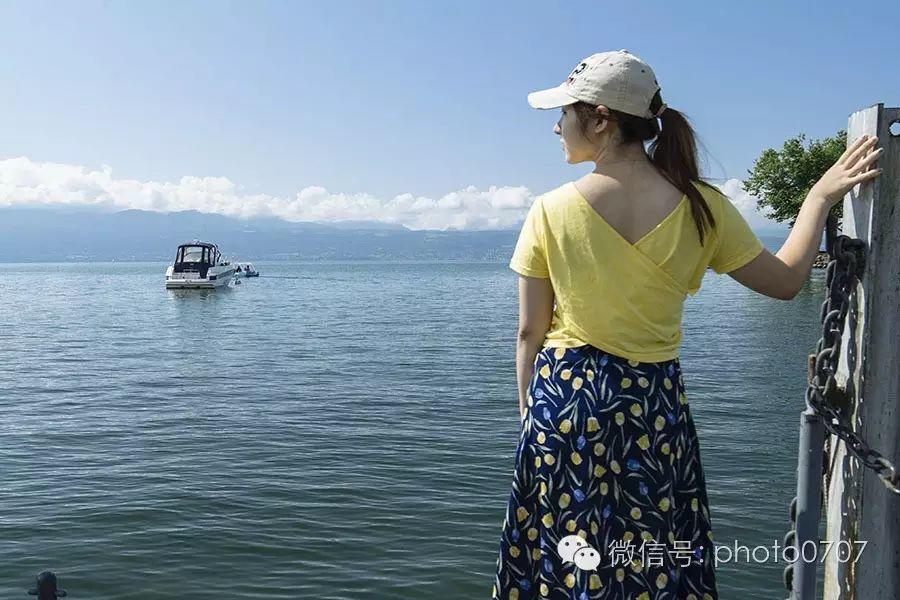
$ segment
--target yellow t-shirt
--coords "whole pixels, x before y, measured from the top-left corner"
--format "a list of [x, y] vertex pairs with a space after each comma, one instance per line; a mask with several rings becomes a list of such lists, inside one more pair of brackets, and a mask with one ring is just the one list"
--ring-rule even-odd
[[677, 208], [633, 246], [599, 215], [580, 193], [572, 181], [536, 198], [525, 219], [509, 267], [521, 275], [550, 279], [556, 297], [552, 320], [543, 345], [554, 347], [576, 347], [587, 343], [611, 353], [636, 361], [656, 362], [677, 358], [682, 335], [681, 322], [685, 297], [698, 292], [707, 266], [719, 274], [734, 270], [748, 263], [764, 249], [763, 244], [731, 201], [715, 187], [695, 183], [712, 211], [717, 226], [707, 230], [703, 247], [692, 217], [688, 197], [683, 196]]

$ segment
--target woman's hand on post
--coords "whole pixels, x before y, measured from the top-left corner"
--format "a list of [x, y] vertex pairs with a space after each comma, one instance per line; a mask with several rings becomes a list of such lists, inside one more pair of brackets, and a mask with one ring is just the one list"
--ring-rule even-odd
[[862, 135], [858, 138], [814, 185], [811, 189], [809, 195], [815, 197], [820, 198], [825, 202], [828, 209], [841, 200], [856, 184], [874, 179], [881, 173], [881, 168], [875, 168], [875, 163], [883, 152], [883, 148], [874, 149], [877, 142], [877, 136]]

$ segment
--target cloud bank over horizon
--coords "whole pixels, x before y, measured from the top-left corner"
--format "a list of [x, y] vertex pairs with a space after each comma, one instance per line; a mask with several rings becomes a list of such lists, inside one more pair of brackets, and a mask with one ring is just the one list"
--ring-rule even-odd
[[[517, 228], [536, 195], [523, 186], [492, 186], [485, 191], [469, 186], [436, 199], [405, 194], [386, 199], [363, 193], [355, 194], [336, 193], [319, 186], [307, 186], [291, 197], [241, 193], [239, 186], [225, 177], [207, 177], [185, 176], [176, 182], [142, 181], [116, 178], [108, 165], [96, 170], [77, 165], [33, 161], [25, 156], [0, 160], [0, 207], [39, 205], [85, 206], [108, 210], [141, 210], [159, 212], [195, 211], [245, 219], [271, 217], [293, 222], [333, 223], [343, 221], [370, 221], [401, 225], [413, 230], [492, 230]], [[740, 180], [732, 179], [717, 184], [732, 200], [755, 230], [783, 227], [757, 212], [755, 199], [741, 189]]]

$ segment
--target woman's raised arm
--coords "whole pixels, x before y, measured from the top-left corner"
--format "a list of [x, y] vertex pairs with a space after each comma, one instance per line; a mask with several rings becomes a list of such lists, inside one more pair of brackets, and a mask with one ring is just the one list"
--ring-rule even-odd
[[807, 280], [819, 248], [825, 223], [831, 208], [845, 196], [855, 185], [875, 179], [882, 172], [874, 165], [883, 152], [881, 148], [875, 149], [877, 136], [860, 136], [842, 155], [836, 162], [809, 191], [787, 240], [775, 256], [765, 249], [757, 258], [727, 274], [748, 288], [771, 297], [786, 300], [793, 299]]

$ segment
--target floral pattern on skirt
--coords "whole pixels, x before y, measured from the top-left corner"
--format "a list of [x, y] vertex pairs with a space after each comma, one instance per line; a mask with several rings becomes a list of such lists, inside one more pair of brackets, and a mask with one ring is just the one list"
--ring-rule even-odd
[[[636, 362], [587, 345], [575, 348], [544, 347], [537, 356], [528, 395], [528, 405], [516, 451], [512, 488], [503, 525], [492, 598], [500, 600], [717, 600], [711, 525], [699, 444], [687, 399], [678, 358], [657, 362]], [[558, 554], [560, 539], [575, 534], [600, 553], [601, 563], [594, 569], [583, 569]]]

